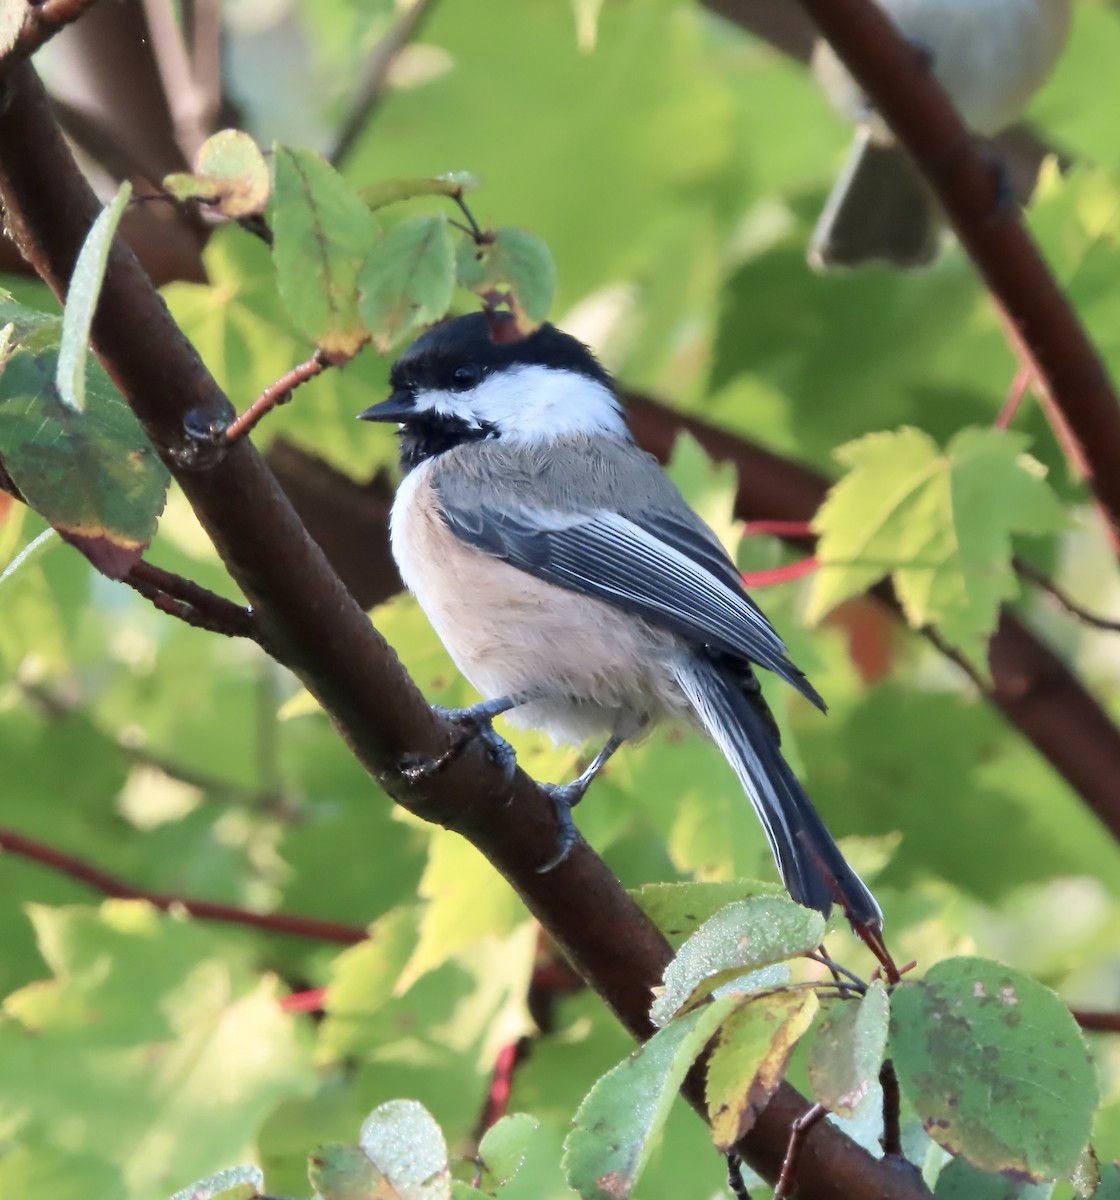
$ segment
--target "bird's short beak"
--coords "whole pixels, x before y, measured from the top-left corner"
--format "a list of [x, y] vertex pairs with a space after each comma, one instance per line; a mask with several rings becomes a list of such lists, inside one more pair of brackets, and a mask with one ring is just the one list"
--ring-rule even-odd
[[415, 411], [415, 401], [413, 395], [407, 390], [396, 390], [387, 399], [370, 407], [358, 414], [358, 419], [371, 421], [388, 422], [401, 422]]

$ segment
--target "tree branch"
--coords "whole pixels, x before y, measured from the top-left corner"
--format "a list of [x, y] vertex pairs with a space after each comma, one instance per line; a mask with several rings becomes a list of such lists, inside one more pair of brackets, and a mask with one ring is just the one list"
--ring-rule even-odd
[[1017, 558], [1013, 560], [1013, 568], [1021, 578], [1030, 582], [1052, 598], [1064, 611], [1079, 621], [1092, 627], [1111, 632], [1120, 632], [1120, 621], [1107, 618], [1090, 612], [1074, 600], [1062, 589], [1034, 566], [1024, 560]]
[[32, 5], [27, 12], [22, 29], [10, 53], [22, 56], [29, 56], [62, 29], [77, 20], [94, 4], [96, 0], [45, 0], [45, 2]]
[[368, 937], [366, 929], [322, 920], [278, 913], [258, 913], [232, 906], [135, 888], [79, 858], [5, 828], [0, 828], [0, 851], [34, 862], [77, 881], [105, 897], [143, 900], [164, 911], [180, 907], [196, 918], [254, 928], [274, 933], [296, 936], [343, 945], [357, 944]]
[[123, 581], [151, 602], [161, 611], [197, 628], [231, 637], [243, 637], [261, 643], [261, 636], [251, 611], [193, 582], [141, 560], [131, 568]]
[[1120, 402], [1103, 362], [1026, 229], [1016, 207], [1000, 201], [1000, 183], [989, 156], [968, 131], [944, 91], [885, 14], [870, 0], [802, 0], [802, 6], [813, 18], [872, 103], [926, 175], [959, 238], [1015, 332], [1032, 367], [1060, 413], [1087, 468], [1087, 480], [1102, 511], [1114, 548], [1120, 553]]
[[360, 136], [365, 130], [384, 95], [391, 70], [403, 50], [417, 34], [434, 4], [434, 0], [412, 0], [411, 5], [402, 14], [375, 47], [365, 65], [357, 91], [332, 148], [327, 156], [332, 165], [340, 168], [352, 152]]
[[[668, 945], [598, 857], [582, 842], [558, 868], [544, 875], [535, 870], [555, 850], [556, 816], [546, 796], [520, 771], [511, 785], [473, 744], [436, 777], [410, 783], [399, 768], [407, 755], [438, 757], [456, 735], [430, 708], [308, 535], [249, 440], [217, 446], [192, 431], [227, 428], [234, 412], [123, 242], [115, 239], [91, 336], [95, 349], [185, 493], [253, 611], [272, 654], [296, 673], [324, 708], [363, 765], [409, 811], [464, 834], [509, 881], [533, 913], [628, 1029], [641, 1040], [653, 1033], [648, 1014], [650, 995], [672, 954]], [[60, 297], [99, 206], [65, 145], [31, 65], [19, 62], [0, 74], [0, 191], [9, 229], [25, 255]], [[800, 1173], [804, 1200], [833, 1200], [873, 1194], [884, 1200], [912, 1200], [929, 1195], [919, 1181], [901, 1179], [831, 1125], [816, 1129]], [[776, 1180], [792, 1125], [810, 1106], [791, 1086], [782, 1084], [739, 1149], [760, 1174]], [[684, 1092], [703, 1111], [702, 1072], [693, 1072]]]

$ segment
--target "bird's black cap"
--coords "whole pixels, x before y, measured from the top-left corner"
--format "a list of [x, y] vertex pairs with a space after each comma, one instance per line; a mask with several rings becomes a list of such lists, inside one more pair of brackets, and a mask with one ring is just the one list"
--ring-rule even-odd
[[516, 337], [511, 316], [476, 312], [446, 321], [421, 335], [399, 358], [392, 369], [391, 382], [395, 391], [460, 390], [464, 383], [464, 370], [475, 370], [479, 377], [516, 366], [537, 365], [581, 374], [609, 388], [614, 388], [610, 376], [584, 344], [550, 324], [544, 324], [527, 337]]

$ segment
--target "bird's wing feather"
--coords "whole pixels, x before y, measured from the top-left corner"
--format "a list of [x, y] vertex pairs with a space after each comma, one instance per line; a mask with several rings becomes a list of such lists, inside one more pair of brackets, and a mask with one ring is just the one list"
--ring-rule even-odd
[[734, 567], [707, 529], [665, 512], [637, 520], [611, 512], [574, 514], [527, 508], [512, 511], [486, 505], [458, 505], [438, 495], [440, 510], [450, 530], [463, 541], [542, 580], [595, 597], [668, 629], [691, 642], [765, 666], [792, 684], [823, 710], [824, 702], [789, 658], [784, 644], [761, 611], [746, 596]]

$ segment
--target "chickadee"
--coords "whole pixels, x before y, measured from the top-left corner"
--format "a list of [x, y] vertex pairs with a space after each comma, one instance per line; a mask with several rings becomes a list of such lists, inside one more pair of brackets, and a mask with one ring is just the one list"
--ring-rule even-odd
[[[1070, 24], [1071, 0], [875, 0], [920, 54], [928, 55], [933, 72], [971, 129], [984, 136], [994, 136], [1018, 118], [1052, 69], [1064, 45]], [[937, 200], [912, 159], [895, 141], [889, 129], [869, 108], [864, 95], [827, 42], [821, 40], [814, 50], [812, 68], [837, 109], [858, 126], [852, 151], [820, 217], [810, 243], [808, 260], [815, 269], [851, 267], [878, 260], [903, 268], [918, 268], [932, 263], [939, 249], [942, 220]]]
[[822, 699], [788, 657], [785, 645], [743, 588], [739, 572], [713, 533], [690, 508], [654, 458], [634, 444], [610, 376], [581, 342], [548, 324], [522, 340], [495, 342], [489, 318], [479, 312], [448, 321], [419, 337], [392, 367], [390, 398], [360, 413], [361, 419], [398, 422], [404, 475], [391, 512], [391, 540], [398, 568], [457, 665], [488, 702], [451, 715], [468, 723], [507, 712], [513, 724], [545, 731], [557, 742], [578, 745], [605, 735], [607, 743], [582, 776], [566, 786], [544, 785], [553, 800], [562, 831], [555, 866], [578, 838], [570, 811], [616, 748], [662, 718], [691, 718], [716, 742], [738, 775], [763, 825], [785, 885], [794, 900], [827, 914], [838, 901], [856, 926], [880, 930], [883, 916], [874, 898], [846, 861], [780, 752], [777, 726], [762, 696], [753, 666], [766, 666], [824, 711]]

